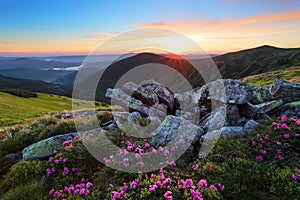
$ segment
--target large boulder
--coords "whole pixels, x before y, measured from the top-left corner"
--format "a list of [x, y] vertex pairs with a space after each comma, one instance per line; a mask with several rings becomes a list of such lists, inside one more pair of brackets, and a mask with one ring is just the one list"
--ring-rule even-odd
[[273, 99], [280, 99], [284, 101], [284, 102], [299, 101], [300, 99], [300, 84], [294, 83], [289, 82], [281, 80], [276, 78], [272, 85], [270, 89], [270, 93], [271, 93]]
[[284, 116], [282, 115], [290, 116], [294, 116], [298, 118], [300, 118], [300, 101], [296, 101], [288, 103], [287, 103], [273, 110], [270, 114], [274, 116]]
[[198, 139], [199, 138], [205, 133], [203, 129], [200, 127], [192, 124], [188, 121], [182, 118], [170, 115], [169, 114], [156, 130], [152, 133], [153, 137], [151, 143], [153, 146], [157, 147], [162, 146], [166, 146], [169, 142], [173, 141], [178, 145], [180, 146], [180, 144], [178, 140], [177, 141], [178, 138], [182, 139], [186, 142], [190, 142], [191, 143]]
[[272, 100], [273, 100], [271, 94], [270, 90], [270, 86], [252, 86], [252, 84], [249, 88], [249, 92], [250, 98], [249, 102], [253, 104], [260, 104], [264, 102], [268, 102]]
[[30, 146], [27, 147], [23, 149], [22, 153], [23, 157], [23, 160], [28, 160], [41, 159], [46, 158], [52, 155], [55, 150], [58, 150], [63, 148], [64, 147], [63, 144], [64, 141], [70, 140], [79, 135], [76, 133], [71, 133], [67, 134], [54, 136], [49, 138], [30, 145]]
[[129, 95], [130, 95], [136, 99], [138, 99], [148, 106], [151, 106], [159, 103], [159, 100], [157, 95], [154, 90], [149, 88], [150, 87], [141, 87], [136, 84], [132, 82], [128, 82], [123, 85], [123, 90]]
[[242, 80], [224, 79], [220, 79], [213, 82], [208, 83], [205, 85], [199, 90], [197, 90], [198, 93], [200, 92], [201, 94], [196, 94], [203, 99], [210, 99], [224, 103], [233, 104], [238, 104], [236, 105], [245, 104], [249, 100], [251, 96], [247, 94], [250, 86], [246, 83], [241, 81]]
[[174, 94], [167, 88], [161, 84], [156, 82], [153, 80], [150, 80], [142, 82], [140, 86], [132, 82], [125, 83], [123, 86], [123, 90], [136, 99], [140, 100], [141, 101], [148, 106], [154, 106], [152, 105], [162, 104], [166, 105], [168, 113], [170, 114], [174, 114], [175, 112], [175, 105]]
[[141, 101], [130, 96], [125, 93], [120, 89], [112, 89], [108, 88], [106, 92], [106, 97], [113, 99], [117, 103], [124, 108], [126, 109], [130, 108], [129, 109], [140, 112], [142, 115], [147, 116], [156, 116], [162, 118], [164, 118], [166, 115], [166, 106], [162, 104], [158, 104], [154, 105], [151, 107], [148, 106]]

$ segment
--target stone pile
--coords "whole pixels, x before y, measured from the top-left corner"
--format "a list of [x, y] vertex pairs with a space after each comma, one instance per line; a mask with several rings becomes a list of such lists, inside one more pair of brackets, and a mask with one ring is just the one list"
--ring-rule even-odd
[[300, 84], [292, 83], [276, 79], [271, 86], [254, 86], [240, 80], [226, 79], [221, 79], [206, 84], [201, 87], [179, 94], [175, 94], [163, 85], [152, 80], [143, 82], [139, 85], [132, 82], [125, 83], [122, 88], [114, 89], [107, 89], [106, 93], [106, 97], [110, 98], [116, 104], [118, 104], [129, 111], [128, 120], [131, 121], [133, 117], [150, 119], [162, 122], [157, 129], [154, 136], [153, 144], [157, 146], [164, 145], [171, 140], [173, 134], [177, 134], [176, 127], [183, 123], [188, 124], [195, 132], [185, 134], [191, 134], [194, 138], [192, 143], [195, 149], [199, 150], [204, 139], [208, 133], [219, 131], [221, 136], [230, 135], [240, 135], [249, 133], [255, 129], [262, 121], [283, 115], [295, 116], [300, 117]]

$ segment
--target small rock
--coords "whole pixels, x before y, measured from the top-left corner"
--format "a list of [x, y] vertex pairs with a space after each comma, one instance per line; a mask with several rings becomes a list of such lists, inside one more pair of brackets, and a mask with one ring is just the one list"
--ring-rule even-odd
[[243, 129], [246, 134], [248, 134], [254, 131], [255, 129], [259, 124], [259, 123], [253, 120], [250, 120], [245, 124]]
[[243, 127], [239, 126], [227, 126], [229, 127], [225, 127], [221, 128], [221, 137], [227, 136], [231, 136], [244, 135], [245, 133], [243, 129]]

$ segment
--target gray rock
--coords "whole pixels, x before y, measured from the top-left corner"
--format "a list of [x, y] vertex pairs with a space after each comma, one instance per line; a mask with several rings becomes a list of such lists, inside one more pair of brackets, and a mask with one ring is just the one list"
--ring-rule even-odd
[[204, 130], [211, 130], [209, 131], [221, 129], [225, 124], [226, 122], [226, 110], [224, 109], [220, 109], [213, 113], [207, 118], [207, 119], [202, 122]]
[[248, 95], [248, 91], [250, 86], [246, 83], [239, 80], [228, 79], [224, 79], [222, 80], [220, 79], [213, 82], [209, 83], [205, 85], [199, 90], [198, 91], [198, 96], [202, 99], [210, 99], [222, 102], [222, 103], [237, 104], [245, 104], [249, 100], [251, 96]]
[[282, 105], [283, 103], [283, 101], [281, 100], [274, 100], [272, 101], [263, 103], [255, 105], [254, 105], [249, 102], [239, 107], [241, 108], [239, 109], [241, 113], [242, 114], [247, 117], [254, 118], [258, 118], [263, 114], [267, 113], [276, 108]]
[[287, 103], [273, 110], [270, 114], [270, 115], [277, 116], [281, 116], [285, 115], [290, 117], [295, 116], [295, 117], [300, 118], [300, 101], [294, 101], [296, 102]]
[[227, 105], [226, 108], [226, 119], [225, 126], [235, 126], [240, 124], [240, 120], [241, 118], [239, 110], [237, 106], [235, 105]]
[[23, 160], [29, 160], [38, 159], [42, 159], [52, 155], [55, 150], [58, 150], [63, 148], [63, 142], [67, 140], [72, 140], [75, 136], [79, 136], [78, 135], [77, 133], [71, 133], [67, 134], [54, 136], [44, 140], [40, 141], [29, 146], [23, 149], [22, 154], [23, 156]]
[[273, 100], [271, 94], [270, 90], [270, 86], [252, 86], [251, 84], [249, 91], [250, 98], [249, 102], [253, 104], [259, 104], [265, 102], [267, 102]]
[[192, 143], [192, 145], [194, 145], [199, 142], [200, 138], [205, 134], [204, 130], [201, 128], [200, 127], [197, 131], [197, 134], [196, 134]]
[[128, 117], [128, 121], [131, 122], [133, 122], [142, 118], [141, 114], [138, 112], [131, 112], [133, 113], [129, 113]]
[[[192, 143], [194, 140], [195, 142], [195, 137], [200, 138], [204, 133], [203, 129], [190, 123], [189, 121], [185, 120], [182, 118], [170, 115], [168, 115], [165, 119], [160, 125], [153, 133], [153, 137], [151, 143], [152, 145], [156, 147], [163, 146], [167, 145], [170, 141], [174, 141], [175, 139], [180, 137], [180, 138], [184, 139], [184, 141]], [[178, 141], [176, 140], [178, 144], [176, 145], [180, 145]]]
[[150, 107], [146, 105], [141, 101], [129, 96], [120, 89], [110, 89], [110, 88], [106, 90], [106, 97], [110, 98], [113, 100], [118, 104], [124, 108], [126, 109], [130, 108], [131, 109], [139, 112], [143, 115], [149, 116], [151, 115], [156, 116], [162, 118], [166, 115], [166, 111], [162, 109], [165, 107], [162, 105], [157, 105]]
[[138, 99], [148, 106], [151, 106], [155, 104], [159, 104], [159, 100], [153, 88], [149, 87], [139, 86], [132, 82], [128, 82], [123, 85], [123, 88], [125, 92], [130, 95], [136, 99]]
[[281, 99], [285, 102], [298, 101], [300, 100], [300, 84], [294, 83], [289, 82], [281, 80], [276, 78], [272, 85], [270, 89], [270, 93], [271, 93], [273, 99]]
[[9, 159], [15, 162], [16, 162], [22, 159], [22, 153], [20, 152], [16, 152], [18, 153], [11, 153], [4, 156], [4, 157]]
[[109, 121], [101, 125], [101, 128], [105, 130], [114, 130], [118, 128], [116, 123], [114, 123], [116, 122], [112, 120], [110, 121]]
[[245, 133], [243, 129], [243, 127], [239, 126], [227, 126], [229, 127], [225, 127], [221, 128], [221, 137], [228, 136], [233, 136], [244, 135]]
[[254, 131], [255, 129], [259, 124], [259, 123], [253, 120], [249, 120], [244, 126], [243, 129], [246, 134], [248, 134]]
[[174, 94], [167, 88], [161, 84], [156, 82], [153, 80], [149, 80], [141, 83], [141, 87], [146, 89], [145, 90], [145, 91], [149, 91], [150, 94], [154, 93], [158, 97], [160, 104], [164, 104], [167, 106], [169, 113], [175, 114], [174, 113], [176, 109], [174, 107], [175, 103]]

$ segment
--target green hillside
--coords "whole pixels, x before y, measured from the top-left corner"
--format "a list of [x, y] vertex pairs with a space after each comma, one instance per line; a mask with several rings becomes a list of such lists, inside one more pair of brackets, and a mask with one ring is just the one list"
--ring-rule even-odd
[[279, 48], [265, 45], [256, 48], [243, 50], [241, 51], [229, 53], [215, 57], [213, 59], [220, 70], [223, 78], [231, 78], [238, 79], [249, 76], [269, 72], [276, 70], [284, 70], [290, 67], [300, 66], [300, 48]]
[[254, 85], [258, 85], [260, 86], [264, 85], [268, 85], [272, 84], [276, 77], [286, 81], [300, 83], [300, 66], [295, 66], [297, 67], [292, 67], [285, 69], [273, 71], [256, 75], [246, 77], [242, 79], [242, 80]]
[[6, 93], [0, 92], [0, 127], [16, 124], [26, 124], [31, 122], [44, 115], [48, 113], [55, 112], [62, 112], [65, 110], [72, 110], [72, 99], [70, 98], [55, 95], [43, 94], [39, 93], [37, 98], [24, 98], [11, 95]]

